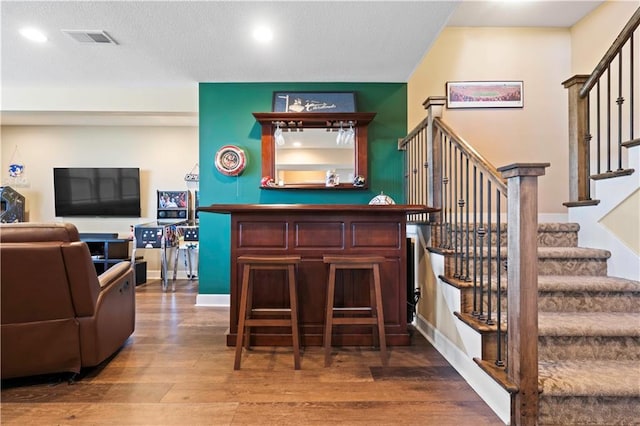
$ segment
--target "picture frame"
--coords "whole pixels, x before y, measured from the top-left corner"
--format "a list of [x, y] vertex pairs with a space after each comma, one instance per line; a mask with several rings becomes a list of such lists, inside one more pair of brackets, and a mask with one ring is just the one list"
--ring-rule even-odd
[[300, 112], [313, 113], [340, 112], [356, 112], [355, 97], [355, 92], [294, 92], [289, 91], [285, 92], [273, 92], [272, 111], [273, 112], [302, 113]]
[[458, 108], [521, 108], [524, 106], [523, 91], [523, 81], [451, 81], [446, 83], [447, 104], [447, 108], [453, 109]]

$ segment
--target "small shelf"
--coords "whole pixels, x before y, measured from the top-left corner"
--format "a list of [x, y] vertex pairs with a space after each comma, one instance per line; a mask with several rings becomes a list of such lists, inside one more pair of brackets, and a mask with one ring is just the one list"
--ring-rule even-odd
[[261, 186], [260, 189], [265, 190], [364, 190], [368, 188], [362, 187], [356, 187], [350, 184], [340, 184], [336, 186], [326, 186], [323, 184], [312, 184], [308, 185], [302, 184], [296, 184], [286, 185], [281, 186]]
[[100, 274], [116, 264], [124, 260], [130, 260], [129, 253], [129, 246], [130, 240], [126, 239], [114, 238], [112, 234], [105, 234], [105, 238], [95, 234], [87, 235], [80, 234], [80, 239], [86, 243], [89, 248], [95, 268], [97, 273]]

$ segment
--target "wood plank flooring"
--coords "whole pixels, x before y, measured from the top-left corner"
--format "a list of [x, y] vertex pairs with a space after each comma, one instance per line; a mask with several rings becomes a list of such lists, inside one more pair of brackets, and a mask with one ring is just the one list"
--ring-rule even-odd
[[162, 293], [159, 281], [153, 280], [137, 289], [136, 332], [116, 355], [98, 367], [84, 370], [75, 383], [69, 385], [63, 376], [45, 376], [2, 381], [0, 423], [6, 425], [330, 425], [501, 425], [500, 420], [430, 344], [418, 332], [414, 333], [412, 347], [390, 347], [389, 368], [381, 367], [379, 353], [374, 349], [350, 347], [335, 349], [332, 367], [323, 368], [323, 352], [320, 347], [304, 348], [301, 371], [294, 371], [292, 349], [284, 347], [258, 347], [243, 355], [242, 370], [233, 371], [234, 350], [225, 345], [225, 333], [228, 327], [229, 308], [196, 307], [197, 281], [178, 281], [176, 293]]

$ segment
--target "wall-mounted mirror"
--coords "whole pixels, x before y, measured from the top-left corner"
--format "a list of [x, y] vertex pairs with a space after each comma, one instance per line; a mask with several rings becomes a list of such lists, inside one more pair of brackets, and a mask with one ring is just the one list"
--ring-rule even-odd
[[276, 188], [327, 188], [326, 183], [327, 171], [334, 171], [338, 182], [329, 188], [354, 188], [353, 183], [354, 176], [362, 176], [366, 179], [363, 188], [367, 188], [367, 127], [376, 113], [253, 113], [262, 128], [262, 175], [272, 177], [277, 184]]

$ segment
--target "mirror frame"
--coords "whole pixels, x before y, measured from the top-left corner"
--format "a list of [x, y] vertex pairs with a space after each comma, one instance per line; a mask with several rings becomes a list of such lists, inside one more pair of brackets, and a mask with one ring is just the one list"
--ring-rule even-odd
[[275, 176], [275, 144], [273, 135], [276, 123], [280, 123], [280, 127], [284, 129], [291, 128], [323, 128], [338, 129], [341, 123], [346, 124], [352, 121], [355, 132], [355, 140], [354, 144], [355, 154], [354, 175], [359, 175], [365, 177], [365, 185], [360, 187], [354, 187], [352, 182], [342, 183], [333, 187], [317, 184], [293, 184], [266, 188], [271, 189], [368, 189], [368, 126], [376, 114], [368, 112], [356, 113], [332, 113], [328, 112], [318, 113], [294, 113], [272, 112], [253, 112], [254, 116], [261, 126], [262, 164], [262, 176]]

